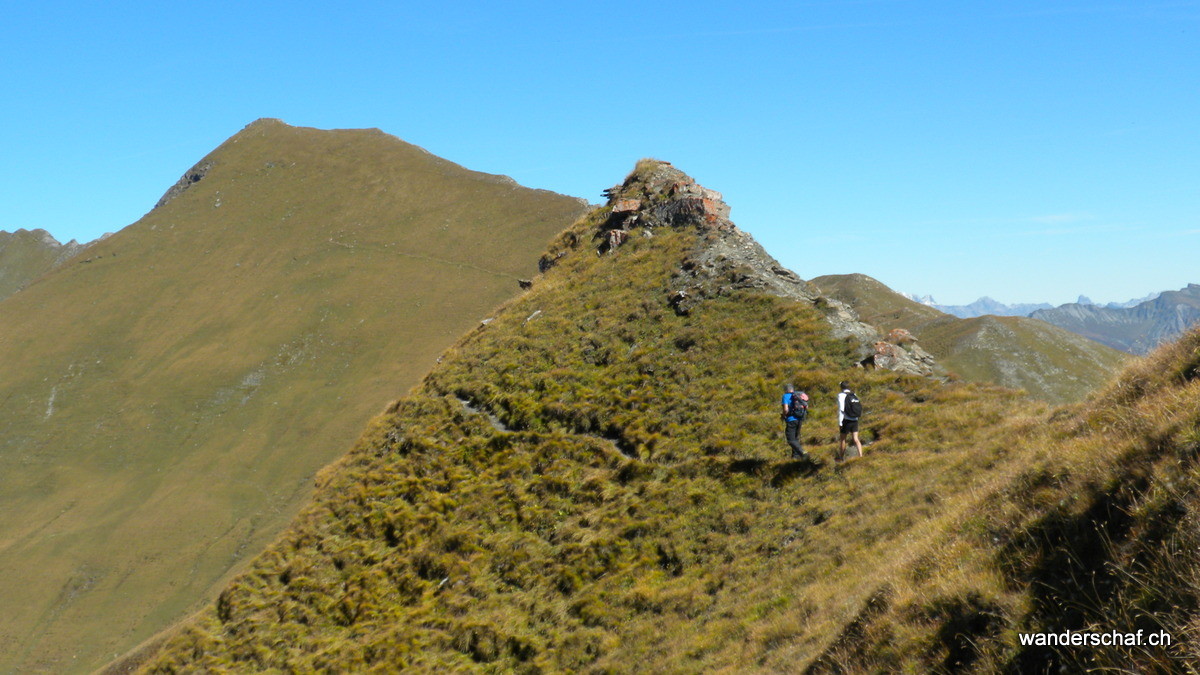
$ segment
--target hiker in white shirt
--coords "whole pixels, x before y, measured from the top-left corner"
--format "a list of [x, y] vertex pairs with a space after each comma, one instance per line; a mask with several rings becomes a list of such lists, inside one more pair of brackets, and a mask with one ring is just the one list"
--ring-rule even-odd
[[843, 381], [838, 385], [841, 391], [837, 397], [837, 402], [839, 430], [839, 449], [836, 457], [837, 461], [842, 461], [845, 457], [848, 436], [851, 437], [858, 453], [856, 457], [862, 457], [864, 453], [859, 436], [859, 419], [861, 415], [861, 403], [856, 395], [852, 391], [848, 382]]

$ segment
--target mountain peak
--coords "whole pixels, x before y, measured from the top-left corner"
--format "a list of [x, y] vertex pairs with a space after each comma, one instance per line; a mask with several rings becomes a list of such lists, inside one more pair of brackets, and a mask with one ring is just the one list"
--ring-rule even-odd
[[253, 129], [287, 127], [291, 126], [279, 118], [261, 117], [246, 125], [243, 130]]
[[729, 219], [730, 209], [719, 192], [701, 186], [691, 177], [668, 162], [652, 159], [642, 159], [621, 185], [605, 190], [609, 205], [612, 209], [612, 217], [609, 222], [624, 228], [640, 224], [649, 226], [694, 224], [715, 229], [729, 229], [734, 227]]
[[676, 286], [671, 303], [677, 313], [684, 314], [704, 299], [722, 296], [738, 289], [759, 288], [779, 297], [813, 302], [819, 294], [796, 274], [781, 265], [747, 233], [739, 229], [729, 218], [730, 210], [721, 193], [703, 186], [669, 162], [653, 159], [642, 159], [622, 183], [604, 191], [608, 201], [596, 236], [600, 239], [599, 253], [615, 253], [630, 235], [653, 236], [657, 228], [693, 228], [702, 235], [676, 274]]
[[[864, 323], [852, 308], [833, 298], [823, 296], [819, 289], [776, 261], [752, 236], [736, 227], [729, 217], [730, 209], [719, 192], [706, 188], [667, 161], [642, 159], [622, 183], [603, 191], [609, 202], [590, 219], [598, 254], [617, 254], [630, 237], [654, 237], [656, 229], [693, 230], [699, 235], [673, 276], [668, 302], [677, 314], [684, 317], [703, 304], [748, 289], [816, 307], [832, 327], [832, 334], [839, 339], [849, 338], [857, 344], [858, 361], [865, 367], [876, 367], [930, 376], [940, 371], [931, 357], [915, 346], [885, 345], [877, 328]], [[588, 233], [575, 231], [552, 246], [539, 262], [539, 268], [545, 273]], [[879, 284], [865, 275], [861, 279]]]
[[[27, 234], [0, 250], [5, 319], [0, 325], [0, 400], [29, 402], [0, 407], [0, 424], [7, 432], [0, 455], [5, 471], [0, 502], [32, 504], [20, 519], [0, 518], [0, 542], [16, 541], [34, 524], [48, 524], [28, 546], [0, 550], [0, 596], [27, 609], [0, 617], [0, 672], [93, 670], [97, 660], [139, 642], [199, 599], [232, 565], [272, 539], [301, 504], [315, 471], [334, 459], [382, 404], [417, 382], [438, 354], [500, 304], [518, 295], [517, 278], [528, 276], [546, 241], [582, 215], [576, 199], [513, 186], [373, 133], [299, 128], [262, 120], [207, 154], [212, 169], [175, 198], [86, 252], [45, 273], [65, 248], [49, 250]], [[120, 571], [137, 568], [137, 589], [122, 584]], [[68, 607], [54, 598], [64, 583], [75, 589]], [[106, 522], [103, 537], [93, 537], [81, 522]], [[154, 523], [172, 523], [151, 539], [143, 532]], [[184, 506], [169, 494], [205, 494]], [[253, 496], [236, 486], [253, 473]], [[111, 458], [74, 470], [81, 458]], [[19, 649], [10, 648], [12, 635], [28, 636]], [[82, 559], [99, 572], [79, 571]], [[178, 424], [196, 433], [173, 434]], [[184, 577], [188, 590], [171, 590]], [[20, 463], [31, 452], [44, 459]], [[111, 603], [115, 587], [125, 600]]]

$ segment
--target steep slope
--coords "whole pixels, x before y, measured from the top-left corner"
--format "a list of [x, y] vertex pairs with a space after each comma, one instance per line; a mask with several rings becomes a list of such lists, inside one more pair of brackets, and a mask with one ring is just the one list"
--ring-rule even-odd
[[1131, 366], [1087, 403], [1058, 411], [1024, 433], [1011, 435], [1008, 452], [1023, 458], [1023, 468], [1009, 479], [995, 481], [994, 491], [892, 583], [882, 588], [874, 605], [850, 625], [808, 672], [826, 673], [902, 671], [938, 668], [960, 672], [1196, 672], [1200, 665], [1200, 470], [1200, 331], [1196, 329]]
[[[218, 601], [141, 662], [145, 672], [237, 671], [613, 671], [794, 670], [821, 653], [889, 578], [975, 504], [975, 486], [989, 473], [1010, 471], [1001, 415], [1040, 406], [1010, 391], [856, 367], [859, 345], [827, 320], [827, 304], [729, 222], [721, 199], [665, 163], [644, 161], [601, 207], [553, 242], [533, 287], [459, 342], [424, 381], [372, 423], [351, 454], [324, 473], [314, 500], [286, 533], [220, 594]], [[832, 467], [836, 384], [852, 378], [865, 403], [864, 436], [870, 442], [866, 459]], [[813, 395], [813, 409], [802, 436], [824, 466], [786, 460], [777, 404], [784, 381], [793, 381]]]
[[1030, 316], [1058, 326], [1119, 350], [1135, 354], [1145, 354], [1160, 344], [1174, 340], [1190, 328], [1200, 322], [1200, 284], [1191, 284], [1178, 291], [1167, 291], [1150, 300], [1128, 308], [1075, 304], [1070, 304], [1035, 312]]
[[1024, 389], [1036, 397], [1055, 402], [1076, 402], [1103, 384], [1120, 368], [1125, 359], [1121, 353], [1068, 331], [1025, 317], [985, 317], [958, 319], [907, 298], [868, 276], [853, 274], [817, 277], [811, 282], [833, 297], [851, 306], [865, 322], [878, 326], [883, 332], [905, 328], [948, 370], [968, 380]]
[[318, 131], [260, 119], [230, 139], [196, 166], [151, 213], [0, 304], [0, 513], [0, 597], [21, 611], [0, 612], [0, 672], [56, 672], [94, 669], [210, 599], [225, 577], [274, 538], [308, 497], [316, 470], [339, 455], [397, 386], [411, 386], [457, 337], [518, 291], [517, 278], [532, 276], [545, 242], [583, 212], [579, 200], [519, 187], [506, 178], [471, 172], [376, 130]]
[[13, 233], [0, 231], [0, 300], [11, 295], [27, 285], [38, 277], [52, 269], [80, 251], [84, 247], [73, 240], [65, 244], [61, 244], [45, 230], [37, 229], [31, 231], [20, 229]]

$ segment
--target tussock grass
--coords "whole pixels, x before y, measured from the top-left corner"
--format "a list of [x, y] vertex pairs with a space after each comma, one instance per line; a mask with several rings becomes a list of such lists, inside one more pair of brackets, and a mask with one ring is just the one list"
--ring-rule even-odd
[[[851, 345], [831, 338], [817, 309], [744, 289], [714, 293], [681, 317], [667, 303], [678, 268], [709, 233], [693, 226], [637, 231], [613, 254], [598, 255], [609, 210], [601, 208], [556, 239], [547, 255], [556, 266], [445, 354], [439, 367], [371, 425], [351, 454], [324, 473], [314, 501], [289, 531], [223, 592], [217, 605], [172, 639], [147, 667], [148, 672], [199, 670], [340, 670], [676, 672], [793, 671], [821, 656], [865, 610], [916, 592], [911, 567], [942, 568], [929, 549], [994, 490], [994, 475], [1017, 472], [1003, 418], [1016, 411], [1032, 416], [1043, 408], [1014, 391], [854, 369]], [[852, 380], [866, 405], [867, 458], [834, 468], [836, 383]], [[784, 381], [794, 382], [814, 398], [803, 436], [823, 467], [787, 460], [778, 403]], [[927, 625], [986, 605], [987, 595], [971, 604], [948, 600], [914, 616]], [[648, 162], [630, 177], [635, 189], [640, 175], [660, 168]]]
[[[1041, 424], [1014, 435], [1013, 452], [1023, 460], [993, 477], [981, 500], [939, 538], [946, 555], [927, 554], [911, 567], [909, 588], [893, 595], [890, 605], [857, 629], [847, 629], [821, 660], [822, 669], [859, 671], [905, 667], [977, 672], [1036, 671], [1188, 672], [1198, 667], [1194, 618], [1199, 607], [1196, 490], [1200, 449], [1200, 397], [1196, 368], [1200, 331], [1195, 331], [1132, 365], [1083, 404], [1053, 412]], [[1017, 634], [1068, 631], [1168, 632], [1176, 641], [1170, 647], [1136, 646], [1066, 647], [1021, 647]]]

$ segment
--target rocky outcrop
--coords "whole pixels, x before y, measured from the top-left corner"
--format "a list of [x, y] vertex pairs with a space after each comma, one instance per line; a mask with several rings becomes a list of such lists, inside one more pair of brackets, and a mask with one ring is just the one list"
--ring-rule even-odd
[[[720, 193], [704, 187], [669, 163], [644, 159], [623, 184], [605, 190], [610, 212], [601, 226], [599, 254], [613, 253], [639, 228], [646, 237], [659, 227], [695, 227], [705, 235], [688, 255], [675, 275], [676, 285], [665, 300], [679, 314], [689, 313], [708, 298], [718, 297], [740, 289], [753, 289], [818, 307], [829, 321], [834, 336], [850, 340], [856, 345], [860, 365], [935, 377], [943, 373], [930, 354], [916, 346], [912, 335], [883, 338], [878, 328], [862, 322], [850, 306], [821, 294], [820, 290], [770, 256], [752, 236], [738, 228], [729, 218], [730, 210]], [[544, 271], [553, 265], [552, 256], [547, 255], [538, 264]]]
[[193, 185], [202, 180], [213, 167], [213, 162], [206, 158], [192, 167], [173, 185], [168, 189], [156, 204], [154, 208], [157, 209], [168, 203], [180, 195]]
[[909, 342], [906, 347], [891, 341], [891, 336], [886, 340], [878, 341], [873, 344], [873, 352], [860, 362], [863, 367], [870, 368], [879, 368], [923, 376], [929, 376], [940, 374], [941, 370], [933, 356], [913, 342]]

